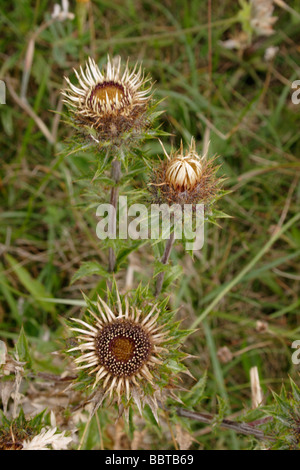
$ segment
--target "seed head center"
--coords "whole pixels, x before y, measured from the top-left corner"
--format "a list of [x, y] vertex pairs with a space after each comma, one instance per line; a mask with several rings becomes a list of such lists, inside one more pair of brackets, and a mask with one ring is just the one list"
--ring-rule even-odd
[[100, 85], [99, 84], [96, 88], [93, 93], [93, 97], [95, 97], [100, 101], [106, 101], [106, 97], [108, 96], [109, 101], [112, 102], [116, 102], [116, 100], [121, 101], [124, 96], [124, 90], [122, 86], [118, 84], [110, 83], [104, 83]]
[[121, 320], [117, 319], [112, 323], [108, 324], [102, 328], [96, 340], [96, 350], [100, 365], [104, 366], [113, 376], [131, 376], [138, 372], [141, 367], [147, 363], [152, 350], [152, 343], [148, 334], [143, 327], [129, 320]]
[[110, 344], [110, 348], [113, 355], [117, 361], [126, 362], [127, 362], [133, 357], [135, 348], [135, 343], [129, 338], [121, 337], [117, 337], [112, 340]]

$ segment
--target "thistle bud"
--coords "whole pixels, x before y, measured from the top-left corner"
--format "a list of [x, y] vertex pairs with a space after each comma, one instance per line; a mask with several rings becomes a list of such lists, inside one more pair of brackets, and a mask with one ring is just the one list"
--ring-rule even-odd
[[151, 181], [149, 185], [149, 190], [152, 195], [152, 199], [154, 203], [162, 204], [165, 203], [169, 205], [176, 204], [198, 204], [202, 203], [206, 205], [210, 204], [219, 195], [220, 191], [219, 185], [220, 181], [216, 176], [216, 172], [218, 167], [214, 165], [214, 159], [207, 159], [208, 148], [203, 155], [197, 153], [194, 137], [186, 152], [184, 152], [182, 142], [179, 150], [168, 155], [162, 143], [161, 144], [167, 160], [162, 161], [158, 167], [154, 169], [151, 175]]
[[202, 174], [202, 166], [200, 157], [196, 154], [195, 149], [195, 142], [193, 138], [188, 152], [184, 156], [183, 151], [182, 142], [181, 145], [180, 152], [170, 160], [167, 166], [166, 171], [166, 181], [176, 190], [182, 191], [187, 190], [192, 190], [200, 179]]

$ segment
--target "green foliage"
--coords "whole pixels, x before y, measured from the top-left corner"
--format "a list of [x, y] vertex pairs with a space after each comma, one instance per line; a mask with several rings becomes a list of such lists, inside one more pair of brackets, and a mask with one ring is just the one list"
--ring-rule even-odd
[[[83, 24], [82, 17], [45, 26], [45, 21], [51, 20], [51, 9], [47, 1], [34, 2], [13, 0], [8, 8], [0, 7], [2, 61], [0, 75], [7, 83], [7, 105], [1, 105], [0, 232], [0, 337], [7, 345], [9, 357], [17, 350], [27, 364], [21, 392], [26, 400], [27, 381], [36, 381], [33, 371], [62, 375], [71, 365], [51, 355], [65, 339], [61, 324], [67, 317], [77, 315], [84, 302], [79, 294], [82, 289], [93, 302], [97, 293], [106, 293], [109, 248], [114, 247], [117, 259], [114, 274], [124, 289], [148, 284], [158, 272], [165, 272], [163, 292], [171, 296], [165, 300], [165, 321], [174, 324], [174, 336], [184, 343], [184, 350], [193, 355], [188, 364], [195, 381], [187, 377], [180, 397], [188, 409], [202, 409], [217, 416], [240, 415], [239, 421], [258, 422], [263, 419], [261, 409], [246, 413], [251, 407], [249, 368], [258, 364], [267, 403], [265, 418], [274, 417], [263, 428], [278, 439], [273, 448], [296, 448], [295, 421], [300, 392], [292, 382], [292, 393], [278, 390], [290, 374], [298, 383], [298, 370], [292, 365], [290, 344], [299, 337], [299, 254], [300, 250], [299, 211], [299, 108], [291, 103], [291, 84], [297, 77], [299, 24], [299, 1], [290, 0], [286, 10], [276, 5], [274, 14], [279, 17], [271, 37], [257, 37], [250, 23], [250, 1], [218, 2], [213, 6], [211, 29], [207, 23], [208, 2], [174, 0], [171, 10], [162, 2], [121, 2], [91, 1], [91, 13]], [[167, 151], [194, 136], [199, 144], [210, 137], [212, 154], [218, 154], [226, 180], [224, 197], [218, 201], [206, 230], [204, 248], [190, 258], [181, 244], [176, 242], [167, 267], [160, 264], [163, 248], [162, 239], [152, 245], [143, 241], [99, 241], [95, 234], [95, 206], [101, 202], [107, 202], [114, 183], [110, 175], [112, 158], [122, 160], [122, 178], [118, 189], [133, 202], [145, 199], [146, 172], [162, 157], [157, 135], [163, 136]], [[139, 147], [133, 145], [129, 153], [110, 153], [91, 139], [82, 138], [81, 130], [60, 108], [60, 91], [64, 84], [63, 78], [92, 54], [99, 63], [104, 63], [108, 51], [132, 62], [143, 58], [143, 65], [156, 82], [156, 100], [164, 99], [152, 113], [157, 129], [148, 131]], [[213, 434], [200, 423], [180, 419], [173, 412], [171, 427], [183, 423], [195, 438], [191, 448], [222, 449], [254, 448], [261, 444], [215, 426]], [[130, 414], [127, 434], [131, 439], [145, 427], [153, 448], [174, 449], [164, 421], [152, 431], [153, 413], [147, 408], [148, 419], [140, 427]], [[104, 408], [97, 411], [105, 448], [115, 448], [111, 432], [113, 410]], [[100, 448], [100, 434], [95, 416], [87, 433], [84, 448]], [[241, 28], [246, 37], [245, 50], [227, 50], [223, 41], [240, 36]], [[173, 321], [174, 309], [187, 330], [196, 322], [200, 330], [187, 337]], [[271, 46], [280, 48], [271, 63], [265, 61], [265, 52]], [[219, 351], [226, 344], [233, 359], [223, 364]], [[31, 68], [26, 54], [36, 32]], [[167, 366], [176, 370], [180, 358], [176, 356]], [[1, 382], [12, 381], [14, 375], [1, 377]], [[71, 413], [77, 403], [71, 403], [65, 413]], [[41, 122], [46, 126], [53, 138], [44, 133]], [[82, 381], [82, 397], [89, 382]], [[85, 425], [80, 423], [78, 429], [81, 438]], [[21, 100], [20, 95], [27, 81], [28, 85]], [[96, 136], [91, 127], [85, 131]], [[273, 398], [268, 389], [276, 391]], [[266, 441], [263, 448], [273, 445]]]
[[17, 446], [21, 444], [22, 441], [29, 439], [40, 433], [41, 430], [44, 424], [46, 410], [39, 413], [31, 419], [26, 419], [23, 409], [21, 408], [18, 416], [14, 419], [8, 419], [0, 409], [0, 450], [5, 450], [14, 444]]
[[49, 298], [51, 297], [51, 294], [47, 292], [43, 284], [37, 279], [33, 279], [29, 272], [18, 263], [13, 257], [6, 253], [6, 258], [12, 268], [25, 288], [29, 291], [33, 298], [37, 300], [37, 301], [47, 312], [54, 313], [55, 309], [54, 305], [44, 302], [40, 299], [44, 297]]
[[252, 6], [250, 1], [244, 0], [239, 0], [240, 6], [241, 4], [241, 9], [238, 14], [237, 16], [237, 20], [240, 21], [243, 31], [248, 35], [249, 45], [251, 42], [251, 38], [253, 31], [253, 30], [250, 23]]
[[181, 398], [185, 405], [191, 409], [192, 409], [201, 403], [201, 402], [205, 397], [204, 393], [205, 393], [206, 386], [207, 382], [207, 372], [205, 372], [203, 376], [192, 386], [190, 390], [187, 391], [184, 395], [182, 394]]
[[16, 349], [18, 360], [25, 363], [27, 368], [30, 368], [32, 364], [28, 342], [24, 331], [24, 328], [22, 326], [19, 337], [16, 344]]
[[275, 437], [275, 442], [271, 447], [272, 450], [300, 450], [300, 390], [296, 383], [290, 378], [290, 387], [289, 391], [284, 385], [282, 388], [280, 394], [273, 392], [274, 401], [272, 405], [265, 407], [264, 411], [267, 416], [271, 416], [272, 420], [264, 428]]
[[108, 274], [106, 270], [97, 262], [84, 262], [86, 263], [82, 263], [82, 264], [78, 270], [74, 275], [72, 278], [71, 283], [73, 283], [80, 279], [84, 277], [93, 275], [95, 274], [99, 276], [108, 277]]

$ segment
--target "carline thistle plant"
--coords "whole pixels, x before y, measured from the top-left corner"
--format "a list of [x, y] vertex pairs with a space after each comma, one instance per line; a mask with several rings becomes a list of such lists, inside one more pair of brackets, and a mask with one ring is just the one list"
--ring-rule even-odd
[[[88, 393], [88, 402], [94, 403], [92, 414], [105, 402], [107, 406], [114, 403], [128, 420], [130, 408], [136, 406], [141, 414], [147, 404], [158, 422], [158, 406], [163, 406], [167, 398], [179, 399], [174, 392], [182, 389], [180, 372], [191, 375], [183, 362], [188, 356], [181, 351], [182, 342], [191, 331], [179, 330], [179, 323], [174, 321], [174, 313], [167, 309], [168, 299], [159, 300], [150, 295], [148, 287], [139, 287], [129, 295], [120, 295], [115, 283], [108, 282], [108, 297], [106, 302], [99, 295], [96, 303], [85, 296], [87, 307], [83, 318], [72, 318], [68, 325], [73, 334], [72, 347], [66, 352], [72, 355], [78, 374], [74, 386]], [[74, 127], [87, 143], [96, 143], [95, 152], [101, 155], [112, 155], [112, 178], [115, 184], [111, 189], [111, 202], [116, 201], [121, 172], [121, 158], [131, 156], [146, 137], [153, 137], [159, 135], [152, 125], [154, 119], [159, 113], [154, 111], [156, 104], [152, 107], [151, 82], [137, 63], [131, 71], [127, 63], [122, 69], [120, 58], [108, 59], [106, 67], [101, 71], [92, 58], [87, 61], [85, 72], [80, 66], [80, 72], [75, 71], [79, 86], [75, 85], [66, 77], [68, 88], [63, 91], [64, 100], [70, 109]], [[194, 139], [187, 154], [183, 154], [183, 149], [168, 158], [169, 164], [163, 171], [166, 183], [174, 191], [190, 193], [199, 190], [199, 183], [205, 181], [207, 194], [215, 183], [210, 165], [197, 155]], [[116, 258], [114, 250], [110, 247], [109, 258], [109, 272], [114, 272]]]
[[179, 372], [189, 374], [188, 370], [182, 362], [188, 356], [180, 351], [183, 340], [191, 332], [179, 329], [179, 322], [173, 322], [174, 313], [168, 311], [166, 307], [168, 299], [158, 302], [153, 302], [147, 288], [139, 288], [131, 295], [120, 295], [114, 283], [106, 303], [99, 295], [96, 304], [92, 302], [86, 297], [87, 309], [83, 320], [79, 318], [71, 318], [70, 329], [75, 336], [76, 346], [69, 349], [68, 353], [76, 356], [74, 360], [79, 373], [77, 381], [79, 388], [83, 387], [88, 389], [91, 395], [95, 390], [96, 394], [95, 404], [97, 409], [106, 398], [110, 404], [115, 403], [119, 406], [120, 414], [124, 411], [127, 418], [130, 406], [135, 404], [142, 415], [144, 405], [149, 405], [157, 421], [159, 401], [163, 401], [169, 395], [176, 399], [174, 391], [180, 389], [180, 381]]

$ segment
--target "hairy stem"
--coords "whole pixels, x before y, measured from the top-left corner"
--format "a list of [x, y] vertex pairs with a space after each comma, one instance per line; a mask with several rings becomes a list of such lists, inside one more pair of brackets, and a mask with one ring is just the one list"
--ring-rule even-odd
[[[161, 261], [165, 266], [168, 262], [170, 255], [174, 242], [174, 232], [172, 232], [169, 239], [166, 242], [165, 248]], [[156, 298], [161, 292], [163, 284], [164, 276], [165, 272], [160, 272], [157, 277], [157, 278], [155, 293]]]
[[[114, 186], [111, 189], [110, 199], [110, 203], [116, 210], [117, 208], [117, 204], [118, 200], [119, 190], [118, 184], [121, 178], [121, 164], [119, 160], [113, 160], [112, 165], [111, 176], [114, 182]], [[111, 246], [109, 249], [109, 264], [108, 269], [110, 273], [114, 272], [116, 261], [116, 256], [113, 248]], [[115, 229], [115, 227], [112, 228]]]

